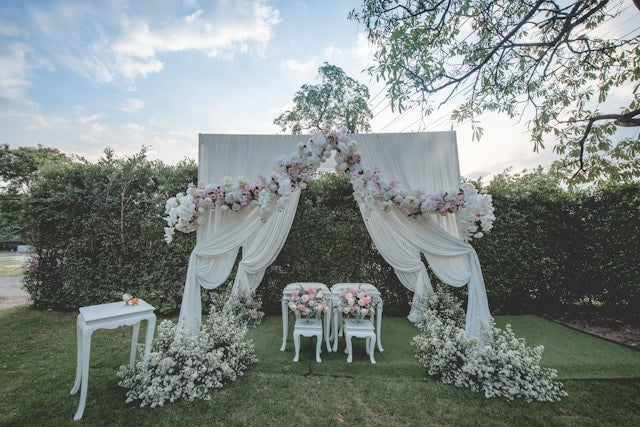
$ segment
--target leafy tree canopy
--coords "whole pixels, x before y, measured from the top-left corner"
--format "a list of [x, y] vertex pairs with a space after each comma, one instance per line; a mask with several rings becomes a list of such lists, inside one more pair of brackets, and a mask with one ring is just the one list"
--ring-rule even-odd
[[624, 12], [638, 13], [640, 1], [577, 0], [564, 2], [537, 0], [364, 0], [362, 10], [350, 12], [350, 17], [366, 26], [369, 40], [377, 46], [375, 57], [377, 64], [369, 69], [370, 73], [385, 81], [392, 106], [401, 110], [411, 105], [421, 105], [427, 113], [433, 108], [431, 94], [442, 93], [447, 100], [463, 99], [451, 116], [457, 122], [471, 122], [475, 140], [483, 134], [477, 117], [484, 112], [495, 111], [508, 114], [512, 118], [532, 118], [527, 122], [535, 152], [543, 147], [546, 136], [555, 139], [554, 151], [564, 157], [552, 166], [571, 184], [613, 181], [622, 182], [636, 180], [640, 175], [640, 138], [616, 135], [618, 128], [640, 126], [640, 38], [637, 25], [630, 25], [630, 31], [617, 37], [627, 20], [621, 18]]
[[369, 88], [346, 75], [342, 68], [326, 63], [318, 69], [320, 84], [313, 85], [304, 84], [294, 96], [294, 107], [290, 110], [283, 113], [274, 120], [274, 124], [280, 126], [283, 132], [290, 130], [293, 134], [310, 133], [334, 127], [346, 126], [350, 133], [366, 132], [371, 130], [369, 122], [373, 115], [368, 107], [369, 93]]
[[72, 160], [57, 149], [43, 147], [39, 145], [35, 147], [20, 147], [12, 149], [8, 144], [0, 144], [0, 240], [20, 240], [23, 229], [21, 217], [23, 209], [23, 197], [39, 175], [41, 168], [46, 164], [57, 162], [68, 163]]
[[12, 149], [8, 144], [0, 144], [0, 180], [5, 182], [2, 187], [5, 193], [12, 194], [20, 194], [25, 193], [33, 182], [37, 177], [40, 170], [45, 164], [53, 162], [60, 162], [67, 163], [72, 160], [58, 149], [45, 147], [39, 144], [37, 147], [20, 147]]

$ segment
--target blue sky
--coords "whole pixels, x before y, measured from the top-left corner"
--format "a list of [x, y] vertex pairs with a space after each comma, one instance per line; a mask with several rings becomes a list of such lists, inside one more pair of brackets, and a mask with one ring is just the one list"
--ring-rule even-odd
[[[107, 146], [113, 148], [118, 155], [130, 155], [144, 146], [152, 147], [148, 157], [172, 164], [186, 157], [196, 159], [198, 133], [274, 134], [280, 132], [272, 120], [289, 107], [295, 93], [303, 83], [316, 83], [317, 69], [326, 61], [342, 68], [349, 75], [369, 86], [373, 102], [372, 132], [404, 132], [421, 130], [418, 108], [397, 119], [381, 95], [382, 85], [361, 71], [373, 64], [373, 48], [368, 44], [361, 25], [347, 19], [348, 12], [362, 3], [358, 0], [208, 0], [130, 0], [96, 1], [60, 0], [43, 1], [3, 0], [0, 4], [0, 142], [16, 146], [41, 144], [96, 161]], [[553, 157], [549, 150], [535, 155], [523, 125], [504, 118], [488, 117], [485, 121], [485, 138], [472, 143], [469, 127], [456, 127], [462, 174], [470, 177], [489, 176], [513, 165], [516, 170], [550, 164]], [[425, 120], [424, 131], [450, 130], [446, 107]]]

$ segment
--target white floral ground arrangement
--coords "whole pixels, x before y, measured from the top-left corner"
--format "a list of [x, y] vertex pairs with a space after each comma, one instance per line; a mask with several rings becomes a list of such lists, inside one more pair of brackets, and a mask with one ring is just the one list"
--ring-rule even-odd
[[197, 399], [209, 400], [211, 391], [218, 389], [242, 376], [249, 366], [257, 362], [253, 342], [245, 338], [248, 331], [247, 319], [262, 319], [261, 315], [249, 312], [255, 311], [252, 299], [249, 305], [242, 305], [241, 299], [236, 298], [225, 305], [213, 304], [207, 320], [197, 336], [193, 336], [188, 328], [180, 326], [169, 320], [160, 322], [147, 365], [139, 361], [132, 369], [128, 364], [120, 367], [118, 373], [121, 378], [119, 385], [127, 389], [126, 402], [139, 402], [140, 406], [162, 407], [165, 403], [183, 400], [191, 401]]
[[361, 156], [357, 152], [358, 143], [347, 133], [346, 128], [339, 131], [319, 132], [299, 144], [296, 151], [277, 159], [277, 166], [269, 176], [260, 176], [252, 182], [246, 177], [224, 177], [217, 183], [188, 184], [186, 191], [168, 199], [165, 208], [165, 240], [171, 244], [176, 230], [185, 233], [194, 232], [204, 220], [205, 213], [212, 209], [237, 211], [247, 206], [259, 206], [261, 218], [265, 221], [274, 209], [281, 209], [291, 193], [306, 188], [307, 182], [335, 150], [336, 171], [348, 177], [352, 185], [354, 199], [363, 204], [366, 212], [374, 208], [388, 210], [394, 207], [399, 209], [407, 215], [422, 220], [433, 214], [447, 215], [457, 213], [457, 220], [465, 240], [477, 239], [490, 230], [495, 219], [491, 196], [477, 191], [473, 184], [466, 183], [454, 194], [443, 191], [433, 194], [419, 188], [405, 189], [397, 179], [386, 180], [381, 177], [378, 167], [365, 167], [361, 162]]
[[567, 394], [562, 388], [562, 383], [555, 381], [557, 374], [555, 369], [541, 367], [540, 362], [544, 348], [540, 346], [533, 348], [527, 346], [524, 339], [516, 337], [509, 324], [504, 330], [495, 327], [493, 322], [484, 329], [484, 342], [493, 343], [485, 346], [478, 338], [467, 338], [464, 333], [464, 312], [458, 299], [449, 293], [438, 290], [420, 303], [425, 321], [418, 326], [422, 332], [412, 340], [412, 344], [415, 348], [416, 356], [430, 375], [439, 376], [444, 383], [466, 388], [483, 393], [487, 398], [502, 397], [509, 399], [522, 399], [526, 401], [558, 401]]

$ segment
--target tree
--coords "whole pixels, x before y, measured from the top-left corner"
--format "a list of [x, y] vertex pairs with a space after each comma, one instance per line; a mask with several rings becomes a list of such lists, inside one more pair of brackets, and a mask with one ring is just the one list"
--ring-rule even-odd
[[21, 215], [23, 208], [23, 197], [39, 175], [41, 168], [45, 165], [51, 163], [68, 163], [72, 160], [57, 149], [44, 147], [40, 145], [36, 147], [20, 147], [12, 149], [8, 144], [1, 144], [0, 149], [0, 240], [19, 240], [22, 229], [21, 222]]
[[321, 84], [313, 85], [304, 84], [294, 97], [294, 106], [292, 110], [286, 111], [274, 120], [274, 124], [280, 126], [285, 133], [289, 128], [293, 134], [299, 134], [303, 132], [314, 132], [331, 128], [346, 126], [349, 132], [370, 131], [370, 121], [372, 114], [368, 106], [369, 94], [368, 88], [345, 74], [341, 68], [326, 63], [318, 69]]
[[72, 160], [58, 149], [45, 147], [39, 144], [37, 147], [20, 147], [12, 149], [7, 143], [0, 145], [0, 180], [4, 181], [4, 186], [0, 188], [4, 193], [24, 194], [37, 177], [40, 170], [45, 164], [53, 162], [69, 162]]
[[640, 177], [640, 140], [637, 136], [623, 138], [616, 134], [617, 128], [640, 126], [640, 39], [637, 22], [623, 36], [615, 37], [627, 21], [620, 17], [628, 10], [635, 14], [640, 2], [597, 0], [576, 0], [567, 2], [536, 0], [365, 0], [361, 11], [353, 10], [348, 17], [366, 25], [369, 40], [377, 46], [375, 57], [377, 64], [369, 69], [370, 73], [386, 81], [387, 90], [393, 106], [401, 110], [410, 105], [420, 105], [429, 113], [432, 108], [432, 94], [444, 95], [444, 102], [457, 98], [462, 100], [450, 117], [457, 122], [471, 122], [474, 140], [483, 134], [477, 117], [485, 112], [495, 111], [526, 120], [536, 152], [543, 147], [546, 136], [555, 138], [554, 150], [564, 157], [553, 165], [554, 170], [561, 173], [571, 185], [585, 182], [632, 181]]

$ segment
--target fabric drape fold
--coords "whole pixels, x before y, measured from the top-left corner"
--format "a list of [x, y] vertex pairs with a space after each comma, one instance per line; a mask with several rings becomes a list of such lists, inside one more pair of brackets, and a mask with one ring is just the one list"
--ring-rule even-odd
[[[201, 308], [200, 287], [215, 289], [226, 281], [237, 259], [238, 251], [242, 246], [242, 255], [232, 289], [232, 295], [245, 290], [254, 290], [259, 284], [267, 267], [275, 260], [287, 237], [296, 211], [300, 193], [292, 192], [281, 210], [274, 211], [264, 223], [259, 215], [259, 206], [247, 206], [237, 211], [225, 210], [218, 208], [210, 211], [197, 231], [196, 245], [190, 256], [180, 314], [179, 323], [189, 327], [194, 334], [198, 333], [201, 322]], [[295, 150], [300, 137], [289, 135], [201, 135], [199, 139], [199, 181], [209, 184], [219, 183], [224, 179], [237, 179], [243, 177], [253, 182], [259, 175], [269, 175], [274, 168], [278, 158]]]

